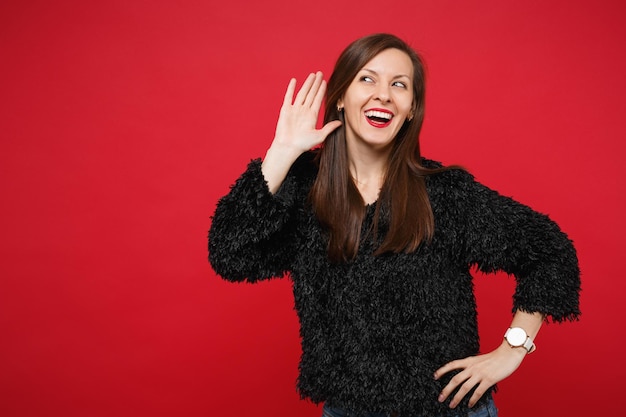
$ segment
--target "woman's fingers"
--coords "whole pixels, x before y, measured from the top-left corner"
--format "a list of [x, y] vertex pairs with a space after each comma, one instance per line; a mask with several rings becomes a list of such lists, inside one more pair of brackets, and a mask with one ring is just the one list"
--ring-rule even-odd
[[450, 362], [439, 369], [435, 372], [435, 379], [451, 371], [461, 369], [462, 371], [455, 375], [440, 393], [438, 400], [441, 402], [445, 401], [456, 389], [457, 391], [449, 403], [450, 408], [455, 408], [468, 393], [475, 387], [477, 387], [470, 399], [468, 404], [471, 408], [486, 391], [488, 387], [492, 385], [488, 383], [488, 378], [480, 371], [472, 368], [472, 366], [481, 361], [481, 357], [470, 357], [463, 359]]
[[[473, 407], [478, 401], [486, 392], [490, 385], [482, 381], [476, 388], [470, 399], [468, 403], [469, 407]], [[460, 398], [458, 401], [460, 402]]]
[[320, 74], [320, 83], [312, 102], [312, 108], [319, 112], [319, 108], [320, 109], [325, 96], [327, 85], [326, 81], [324, 80], [323, 79], [321, 73]]
[[[300, 105], [304, 107], [311, 107], [319, 109], [323, 100], [326, 89], [326, 84], [323, 79], [323, 75], [319, 70], [318, 72], [309, 74], [297, 94], [295, 100], [292, 99], [284, 102], [295, 106]], [[295, 79], [294, 81], [294, 92], [295, 90]], [[293, 98], [293, 93], [290, 97]]]
[[[326, 87], [321, 86], [325, 84], [323, 78], [323, 74], [319, 71], [314, 74], [314, 79], [308, 94], [305, 98], [304, 105], [305, 107], [309, 107], [313, 106], [316, 100], [319, 95], [321, 89]], [[322, 95], [323, 97], [323, 90]]]
[[[464, 369], [454, 376], [444, 388], [441, 392], [438, 398], [439, 402], [445, 401], [448, 397], [456, 388], [470, 379], [471, 375], [466, 372], [467, 364], [465, 363], [467, 359], [462, 360], [457, 360], [449, 363], [438, 369], [435, 373], [435, 379], [439, 379], [439, 377], [451, 371], [459, 369]], [[468, 390], [466, 390], [461, 397], [462, 398]], [[449, 406], [453, 407], [452, 402]], [[457, 395], [461, 393], [460, 390]]]
[[[469, 391], [481, 382], [478, 376], [474, 375], [465, 380], [461, 383], [457, 392], [452, 399], [449, 404], [450, 408], [455, 408], [467, 394]], [[470, 407], [474, 404], [468, 404]]]
[[295, 91], [296, 83], [296, 79], [292, 78], [289, 83], [284, 97], [283, 106], [290, 106], [293, 102], [293, 96]]
[[467, 359], [468, 358], [461, 360], [455, 360], [448, 363], [443, 366], [437, 370], [435, 372], [434, 377], [436, 380], [440, 378], [442, 376], [453, 370], [465, 368], [464, 363]]
[[450, 362], [437, 370], [434, 375], [436, 379], [453, 370], [460, 370], [441, 391], [438, 400], [443, 403], [455, 390], [458, 390], [450, 401], [450, 407], [455, 408], [471, 390], [476, 387], [469, 399], [468, 405], [473, 406], [491, 386], [509, 376], [518, 368], [526, 354], [525, 350], [513, 349], [504, 341], [497, 349], [489, 353]]
[[298, 92], [295, 100], [293, 104], [296, 105], [304, 105], [311, 89], [313, 86], [316, 79], [316, 74], [312, 73], [305, 79], [305, 81]]
[[456, 393], [449, 403], [449, 408], [454, 408], [459, 405], [469, 392], [474, 389], [472, 394], [468, 401], [468, 406], [473, 407], [492, 384], [483, 379], [478, 375], [473, 375], [460, 384]]

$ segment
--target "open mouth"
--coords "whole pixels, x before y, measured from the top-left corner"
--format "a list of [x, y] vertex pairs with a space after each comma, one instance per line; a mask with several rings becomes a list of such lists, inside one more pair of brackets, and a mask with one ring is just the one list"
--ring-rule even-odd
[[381, 128], [389, 125], [394, 116], [393, 113], [386, 110], [375, 109], [365, 111], [365, 116], [369, 124], [375, 127]]

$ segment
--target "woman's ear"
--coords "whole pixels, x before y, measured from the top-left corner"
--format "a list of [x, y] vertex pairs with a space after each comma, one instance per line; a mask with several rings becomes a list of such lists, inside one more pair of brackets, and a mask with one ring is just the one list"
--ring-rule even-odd
[[411, 107], [411, 110], [407, 118], [409, 122], [410, 121], [414, 118], [414, 117], [417, 111], [417, 106], [415, 102], [414, 101]]

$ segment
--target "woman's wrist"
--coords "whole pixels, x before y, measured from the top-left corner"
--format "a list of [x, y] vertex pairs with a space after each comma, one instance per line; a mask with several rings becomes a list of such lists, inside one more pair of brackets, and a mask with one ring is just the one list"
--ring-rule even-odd
[[297, 149], [290, 145], [278, 144], [274, 141], [267, 151], [264, 160], [264, 162], [269, 159], [272, 164], [284, 164], [290, 167], [293, 163], [304, 151]]
[[507, 354], [513, 356], [518, 357], [522, 360], [528, 353], [528, 351], [522, 346], [516, 347], [512, 346], [505, 340], [503, 340], [501, 344], [498, 348], [497, 350], [501, 351]]
[[267, 183], [269, 189], [272, 194], [276, 193], [276, 192], [284, 180], [294, 161], [303, 153], [290, 147], [273, 144], [267, 151], [262, 163], [261, 168], [264, 177]]

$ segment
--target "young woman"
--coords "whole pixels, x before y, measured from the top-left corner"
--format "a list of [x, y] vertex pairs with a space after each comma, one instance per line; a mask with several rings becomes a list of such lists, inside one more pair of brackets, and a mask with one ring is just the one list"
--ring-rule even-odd
[[[466, 171], [421, 158], [418, 140], [424, 113], [424, 69], [420, 58], [405, 42], [390, 34], [376, 34], [356, 40], [340, 55], [327, 87], [321, 73], [310, 74], [296, 94], [296, 80], [290, 80], [280, 114], [274, 139], [263, 160], [253, 160], [228, 194], [219, 201], [209, 234], [209, 260], [217, 273], [228, 280], [253, 282], [289, 273], [294, 285], [295, 306], [301, 323], [302, 351], [298, 389], [302, 396], [324, 404], [324, 416], [496, 416], [491, 394], [495, 384], [510, 375], [535, 348], [533, 341], [546, 318], [559, 322], [578, 318], [579, 270], [575, 251], [569, 239], [549, 218], [476, 182]], [[479, 354], [475, 301], [470, 270], [474, 265], [484, 272], [505, 271], [517, 279], [512, 320], [501, 344], [487, 353]], [[324, 126], [316, 130], [317, 116], [326, 95]]]

